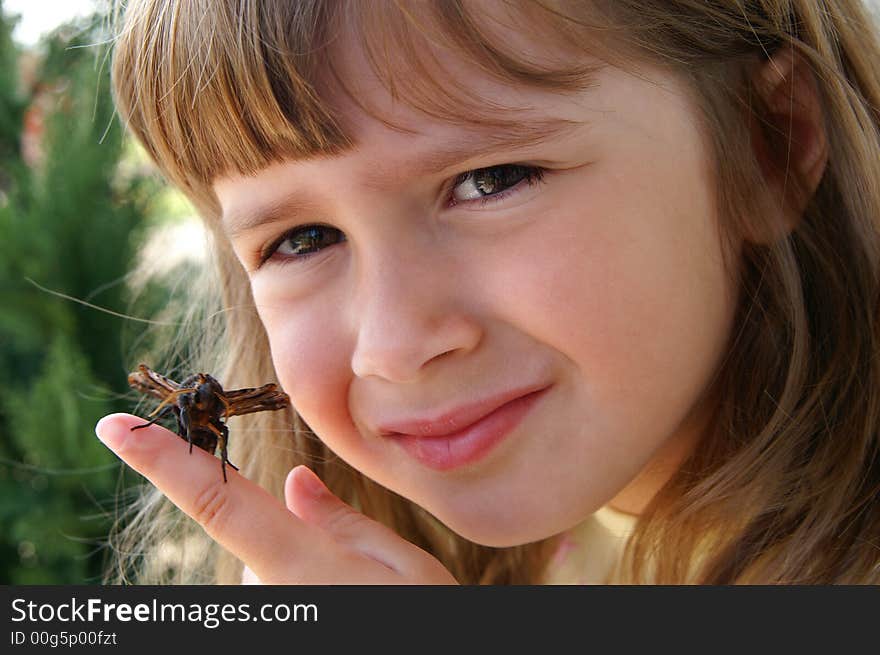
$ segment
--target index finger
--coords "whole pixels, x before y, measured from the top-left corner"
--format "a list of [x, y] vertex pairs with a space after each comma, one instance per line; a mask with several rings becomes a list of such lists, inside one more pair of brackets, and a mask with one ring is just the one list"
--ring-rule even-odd
[[218, 458], [196, 447], [190, 455], [187, 441], [156, 424], [132, 433], [131, 427], [143, 424], [143, 419], [127, 414], [111, 414], [100, 420], [95, 429], [100, 440], [130, 466], [149, 480], [177, 506], [201, 525], [210, 536], [251, 568], [261, 580], [269, 584], [290, 571], [292, 562], [302, 561], [310, 553], [321, 552], [326, 546], [321, 535], [311, 526], [301, 521], [280, 502], [261, 487], [227, 468], [228, 482], [224, 482]]

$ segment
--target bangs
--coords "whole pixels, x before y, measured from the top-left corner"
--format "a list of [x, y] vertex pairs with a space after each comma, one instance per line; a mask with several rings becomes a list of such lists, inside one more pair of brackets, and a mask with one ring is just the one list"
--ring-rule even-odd
[[[344, 48], [360, 48], [363, 57], [391, 98], [435, 119], [482, 127], [489, 126], [514, 130], [521, 124], [507, 107], [498, 106], [463, 84], [445, 64], [451, 61], [503, 83], [560, 92], [575, 92], [589, 86], [597, 67], [583, 64], [583, 45], [583, 23], [576, 26], [542, 2], [482, 2], [472, 7], [464, 0], [438, 0], [431, 2], [339, 2], [335, 0], [189, 0], [185, 2], [150, 1], [134, 3], [124, 10], [113, 59], [113, 83], [119, 113], [169, 180], [187, 193], [206, 218], [219, 210], [211, 188], [212, 181], [227, 174], [250, 175], [278, 161], [339, 154], [355, 146], [355, 137], [329, 101], [338, 93], [387, 126], [404, 131], [358, 97], [340, 66], [352, 53]], [[503, 26], [530, 37], [529, 44], [541, 44], [539, 53], [531, 53], [496, 29]]]

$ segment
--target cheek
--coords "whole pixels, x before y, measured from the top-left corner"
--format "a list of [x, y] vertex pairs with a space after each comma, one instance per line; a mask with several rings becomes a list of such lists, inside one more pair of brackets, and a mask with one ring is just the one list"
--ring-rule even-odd
[[722, 355], [732, 318], [733, 300], [722, 262], [709, 184], [695, 161], [690, 167], [627, 166], [627, 176], [608, 175], [601, 168], [592, 171], [568, 190], [566, 203], [543, 220], [540, 238], [525, 239], [518, 249], [519, 266], [509, 266], [497, 288], [516, 289], [518, 299], [508, 310], [511, 320], [568, 358], [583, 382], [584, 401], [597, 412], [591, 418], [616, 427], [613, 432], [634, 434], [638, 416], [652, 417], [660, 429], [672, 429], [707, 384]]
[[256, 280], [252, 286], [257, 309], [269, 339], [273, 363], [280, 382], [298, 412], [313, 430], [320, 434], [330, 434], [326, 427], [349, 421], [346, 411], [350, 361], [345, 344], [344, 328], [334, 317], [338, 316], [338, 304], [330, 294], [307, 300], [286, 298], [275, 282], [265, 285]]

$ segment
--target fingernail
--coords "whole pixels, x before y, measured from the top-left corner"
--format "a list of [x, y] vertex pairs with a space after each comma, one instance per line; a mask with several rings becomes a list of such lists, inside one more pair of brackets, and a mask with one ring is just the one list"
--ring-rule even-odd
[[120, 429], [118, 425], [113, 421], [114, 415], [108, 415], [101, 418], [95, 426], [95, 432], [98, 438], [108, 447], [113, 450], [117, 450], [120, 448], [127, 436], [124, 429]]
[[328, 493], [327, 488], [314, 472], [305, 466], [298, 466], [295, 474], [298, 481], [309, 494], [314, 498], [319, 498]]

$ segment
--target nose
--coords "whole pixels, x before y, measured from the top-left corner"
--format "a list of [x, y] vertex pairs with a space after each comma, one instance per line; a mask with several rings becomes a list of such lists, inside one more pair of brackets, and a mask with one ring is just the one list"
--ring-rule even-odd
[[464, 284], [453, 263], [440, 257], [421, 254], [415, 249], [399, 249], [395, 254], [386, 256], [374, 263], [369, 271], [364, 271], [358, 291], [358, 301], [354, 303], [357, 337], [351, 363], [353, 373], [359, 377], [375, 376], [391, 382], [402, 383], [417, 381], [429, 362], [442, 357], [473, 350], [481, 340], [483, 331], [473, 313], [475, 295], [473, 285]]

